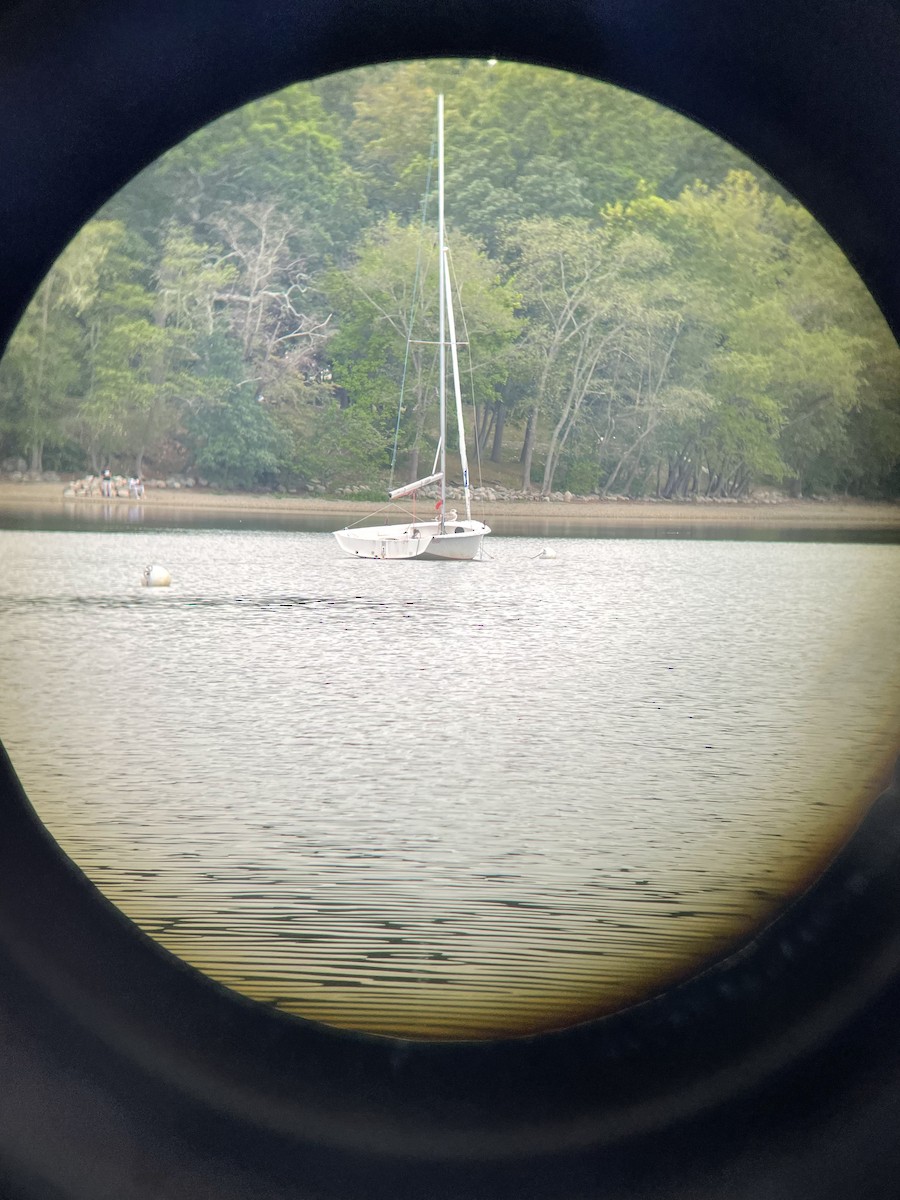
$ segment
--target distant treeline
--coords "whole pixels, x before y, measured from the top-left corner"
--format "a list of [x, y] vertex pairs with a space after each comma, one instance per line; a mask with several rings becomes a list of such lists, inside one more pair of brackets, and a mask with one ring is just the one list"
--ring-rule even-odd
[[430, 182], [436, 94], [446, 93], [447, 218], [465, 354], [464, 375], [485, 472], [524, 488], [639, 495], [739, 497], [763, 482], [805, 492], [900, 495], [900, 352], [873, 302], [842, 255], [808, 213], [741, 155], [711, 134], [642, 98], [587, 79], [520, 65], [469, 60], [385, 65], [296, 86], [243, 108], [204, 129], [143, 172], [85, 227], [41, 284], [0, 366], [0, 455], [25, 454], [33, 471], [117, 468], [130, 473], [187, 467], [226, 487], [382, 485], [396, 456], [403, 475], [430, 464], [436, 424], [434, 180]]

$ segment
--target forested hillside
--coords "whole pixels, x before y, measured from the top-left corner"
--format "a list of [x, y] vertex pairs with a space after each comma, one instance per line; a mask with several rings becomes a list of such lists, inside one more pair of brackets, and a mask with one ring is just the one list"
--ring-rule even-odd
[[464, 368], [484, 478], [539, 492], [741, 497], [760, 484], [809, 493], [900, 494], [900, 352], [870, 297], [839, 251], [807, 213], [751, 163], [711, 134], [643, 99], [585, 79], [516, 64], [451, 61], [387, 65], [294, 86], [209, 125], [141, 174], [87, 225], [43, 280], [0, 366], [0, 459], [22, 454], [33, 470], [190, 471], [225, 487], [382, 489], [393, 468], [405, 478], [431, 466], [436, 421], [434, 179], [429, 185], [437, 92], [446, 94], [447, 221], [466, 350]]

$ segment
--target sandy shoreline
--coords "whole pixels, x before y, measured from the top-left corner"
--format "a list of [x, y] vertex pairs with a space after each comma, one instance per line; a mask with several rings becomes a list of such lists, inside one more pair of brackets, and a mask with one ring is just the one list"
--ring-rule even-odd
[[[831, 501], [736, 502], [590, 501], [576, 499], [569, 502], [536, 501], [480, 503], [472, 507], [474, 516], [498, 523], [498, 533], [505, 523], [532, 522], [564, 525], [576, 522], [675, 525], [715, 523], [803, 528], [900, 529], [900, 504], [859, 502], [851, 500]], [[356, 519], [378, 508], [372, 503], [299, 496], [218, 492], [212, 489], [184, 488], [177, 490], [148, 490], [141, 503], [147, 516], [153, 509], [191, 511], [208, 516], [220, 513], [233, 518], [238, 512], [295, 515], [301, 517], [334, 518], [337, 525], [348, 515]], [[0, 480], [0, 508], [71, 514], [109, 506], [126, 509], [136, 502], [121, 498], [103, 501], [100, 497], [63, 499], [63, 485], [51, 483], [23, 483]]]

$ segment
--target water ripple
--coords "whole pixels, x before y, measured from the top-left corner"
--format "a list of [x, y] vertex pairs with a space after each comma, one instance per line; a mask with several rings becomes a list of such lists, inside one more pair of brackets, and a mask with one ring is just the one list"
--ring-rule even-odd
[[[114, 902], [170, 950], [247, 995], [307, 1017], [376, 1031], [451, 1037], [520, 1033], [585, 1019], [646, 995], [745, 937], [819, 870], [876, 790], [900, 725], [900, 552], [895, 546], [561, 539], [549, 571], [529, 557], [541, 546], [496, 538], [488, 564], [383, 564], [340, 559], [330, 538], [312, 534], [197, 531], [192, 534], [2, 533], [4, 570], [0, 583], [0, 731], [32, 799], [53, 835]], [[141, 589], [140, 572], [148, 561], [164, 562], [175, 580], [171, 589]]]

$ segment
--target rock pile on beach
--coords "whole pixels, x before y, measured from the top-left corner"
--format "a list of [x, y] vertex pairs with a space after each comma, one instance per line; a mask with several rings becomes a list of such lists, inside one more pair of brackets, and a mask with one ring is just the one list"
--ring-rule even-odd
[[[87, 497], [95, 495], [102, 496], [102, 480], [100, 476], [89, 475], [81, 479], [73, 481], [65, 487], [63, 494], [65, 498], [70, 498], [82, 496]], [[115, 497], [127, 498], [129, 494], [129, 480], [117, 474], [110, 479], [110, 496]]]
[[[82, 478], [74, 480], [67, 484], [64, 490], [64, 498], [72, 498], [102, 496], [102, 478], [98, 475], [88, 475]], [[144, 490], [174, 489], [204, 487], [209, 485], [206, 480], [191, 476], [173, 476], [166, 479], [144, 479], [141, 485]], [[120, 475], [114, 475], [111, 480], [111, 496], [115, 498], [136, 498], [129, 479]], [[59, 480], [58, 474], [54, 479]]]

